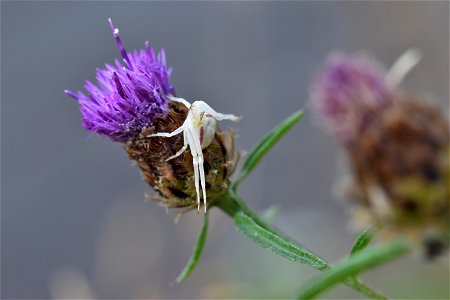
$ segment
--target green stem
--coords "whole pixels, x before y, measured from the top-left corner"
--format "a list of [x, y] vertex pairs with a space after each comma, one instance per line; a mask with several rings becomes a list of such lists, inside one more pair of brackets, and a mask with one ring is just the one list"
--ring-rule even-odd
[[[235, 217], [237, 213], [242, 212], [244, 213], [260, 226], [269, 231], [293, 243], [298, 244], [297, 242], [274, 227], [267, 223], [262, 219], [250, 208], [246, 204], [234, 191], [230, 189], [227, 193], [223, 194], [217, 201], [215, 205], [221, 209], [224, 213], [228, 214], [231, 218]], [[342, 281], [344, 284], [363, 294], [372, 299], [389, 299], [383, 295], [379, 292], [368, 286], [359, 279], [352, 277], [350, 277]], [[329, 265], [324, 268], [315, 268], [320, 271], [325, 271], [330, 269]]]
[[[350, 258], [332, 267], [332, 269], [320, 275], [313, 279], [303, 287], [297, 299], [312, 299], [321, 293], [340, 282], [350, 283], [351, 285], [355, 284], [360, 292], [366, 293], [366, 287], [360, 287], [357, 280], [352, 278], [361, 272], [367, 270], [396, 258], [408, 252], [409, 248], [408, 244], [402, 240], [398, 240], [388, 244], [375, 246], [364, 251], [357, 253]], [[374, 299], [386, 299], [377, 293], [372, 295]], [[371, 293], [375, 291], [370, 289]]]
[[261, 218], [250, 208], [246, 204], [234, 191], [230, 189], [227, 193], [222, 196], [216, 204], [219, 207], [233, 219], [237, 213], [242, 212], [251, 218], [252, 218], [255, 223], [267, 230], [283, 238], [296, 244], [299, 244], [291, 238], [280, 231], [266, 222]]

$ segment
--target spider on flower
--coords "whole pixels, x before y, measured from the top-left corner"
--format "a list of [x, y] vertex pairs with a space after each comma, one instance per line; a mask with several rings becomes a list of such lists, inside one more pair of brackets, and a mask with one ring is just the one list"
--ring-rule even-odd
[[195, 101], [191, 104], [186, 99], [169, 96], [169, 100], [182, 103], [189, 109], [186, 119], [180, 127], [169, 133], [165, 132], [161, 132], [149, 135], [148, 137], [171, 137], [183, 132], [184, 144], [182, 148], [174, 155], [165, 160], [168, 161], [177, 157], [186, 151], [189, 145], [193, 159], [194, 173], [194, 178], [197, 197], [198, 211], [200, 210], [200, 185], [201, 185], [203, 197], [204, 211], [206, 214], [207, 208], [205, 174], [203, 165], [204, 161], [202, 150], [209, 146], [213, 139], [216, 132], [217, 121], [228, 120], [237, 122], [242, 118], [231, 114], [222, 114], [217, 112], [203, 101]]

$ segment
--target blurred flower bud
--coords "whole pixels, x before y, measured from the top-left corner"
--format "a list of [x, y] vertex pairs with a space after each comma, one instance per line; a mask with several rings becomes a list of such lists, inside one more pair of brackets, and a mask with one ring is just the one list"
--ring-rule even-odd
[[[325, 127], [329, 129], [330, 124], [334, 124], [333, 132], [338, 141], [342, 142], [349, 158], [353, 175], [348, 192], [356, 207], [355, 220], [364, 226], [373, 225], [379, 228], [381, 237], [394, 237], [399, 234], [407, 236], [411, 241], [424, 245], [428, 256], [432, 257], [448, 247], [450, 222], [449, 210], [450, 206], [449, 183], [449, 149], [450, 137], [448, 121], [435, 106], [406, 95], [394, 88], [389, 89], [380, 73], [376, 74], [370, 66], [365, 72], [363, 67], [376, 65], [376, 63], [362, 65], [359, 58], [353, 62], [348, 58], [337, 63], [333, 61], [325, 67], [314, 85], [313, 101], [318, 101], [315, 106], [324, 119]], [[347, 80], [342, 80], [342, 76], [335, 75], [345, 71]]]
[[407, 235], [411, 240], [424, 244], [430, 257], [448, 246], [450, 197], [449, 192], [449, 136], [448, 123], [436, 107], [411, 99], [397, 99], [390, 107], [379, 112], [377, 116], [377, 124], [366, 130], [360, 131], [358, 137], [348, 144], [347, 149], [354, 175], [351, 191], [351, 195], [357, 206], [356, 221], [373, 224], [382, 229], [381, 233], [387, 237], [402, 233]]

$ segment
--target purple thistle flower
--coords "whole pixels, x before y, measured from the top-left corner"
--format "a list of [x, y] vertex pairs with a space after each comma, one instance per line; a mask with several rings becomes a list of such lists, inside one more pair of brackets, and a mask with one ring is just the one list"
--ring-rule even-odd
[[393, 88], [385, 81], [386, 73], [381, 65], [376, 62], [364, 57], [353, 57], [335, 54], [329, 57], [325, 65], [316, 78], [312, 87], [312, 101], [315, 108], [325, 124], [325, 127], [340, 141], [345, 143], [354, 137], [359, 129], [371, 121], [369, 116], [374, 116], [373, 112], [392, 102], [393, 94]]
[[146, 41], [146, 50], [127, 52], [124, 47], [120, 38], [118, 29], [113, 26], [111, 19], [108, 20], [125, 64], [123, 65], [116, 59], [114, 65], [106, 64], [104, 69], [97, 69], [96, 73], [97, 85], [87, 81], [84, 86], [88, 93], [86, 96], [82, 91], [74, 92], [68, 90], [64, 92], [78, 101], [80, 105], [84, 127], [90, 131], [107, 136], [115, 141], [125, 142], [130, 138], [138, 135], [142, 129], [151, 125], [155, 117], [165, 116], [167, 112], [168, 95], [176, 93], [169, 79], [172, 70], [166, 66], [166, 60], [164, 48], [156, 56], [154, 51]]

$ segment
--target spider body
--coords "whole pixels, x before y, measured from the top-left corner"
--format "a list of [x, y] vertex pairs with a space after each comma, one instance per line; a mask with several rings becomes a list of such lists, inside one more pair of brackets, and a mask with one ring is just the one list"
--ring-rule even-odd
[[196, 101], [191, 104], [184, 99], [170, 96], [169, 100], [183, 103], [189, 110], [188, 114], [183, 124], [172, 132], [168, 133], [163, 132], [152, 134], [148, 137], [153, 137], [157, 136], [164, 137], [171, 137], [183, 132], [184, 145], [176, 154], [166, 159], [166, 161], [173, 159], [181, 155], [189, 147], [193, 158], [194, 176], [194, 180], [197, 196], [198, 212], [200, 208], [200, 186], [202, 190], [202, 195], [205, 213], [207, 209], [207, 204], [205, 174], [203, 165], [204, 161], [202, 150], [209, 146], [213, 139], [216, 131], [217, 121], [226, 120], [239, 121], [240, 118], [230, 114], [221, 114], [212, 109], [208, 104], [203, 101]]

